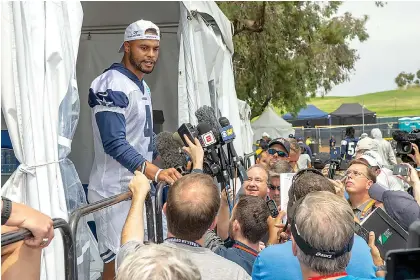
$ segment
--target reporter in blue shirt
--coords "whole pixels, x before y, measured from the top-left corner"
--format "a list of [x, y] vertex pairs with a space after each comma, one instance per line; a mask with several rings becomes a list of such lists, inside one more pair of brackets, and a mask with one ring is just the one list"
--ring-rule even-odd
[[261, 252], [254, 264], [253, 279], [309, 279], [322, 277], [322, 279], [376, 279], [373, 261], [368, 247], [364, 241], [354, 235], [354, 217], [351, 209], [345, 200], [330, 192], [318, 191], [309, 194], [297, 201], [297, 206], [293, 209], [291, 223], [292, 240], [284, 244], [270, 247]]
[[229, 222], [229, 242], [225, 242], [225, 246], [219, 246], [215, 251], [215, 253], [238, 264], [243, 268], [251, 275], [253, 265], [259, 251], [259, 243], [262, 238], [268, 231], [268, 221], [270, 214], [269, 210], [264, 199], [256, 196], [242, 196], [233, 209], [231, 218]]
[[[262, 280], [280, 279], [289, 280], [296, 280], [303, 279], [298, 259], [293, 256], [291, 240], [285, 243], [271, 246], [265, 249], [260, 253], [255, 261], [252, 275], [253, 279]], [[325, 191], [335, 194], [336, 192], [333, 184], [319, 172], [315, 170], [309, 169], [299, 171], [295, 176], [291, 187], [288, 194], [289, 200], [287, 212], [289, 222], [291, 222], [291, 218], [293, 214], [294, 204], [309, 194], [314, 192]], [[362, 238], [355, 236], [353, 247], [349, 263], [345, 271], [351, 275], [371, 279], [375, 278], [376, 267], [375, 267], [371, 256], [369, 247]], [[321, 216], [325, 216], [322, 212]], [[277, 277], [281, 274], [281, 278]]]

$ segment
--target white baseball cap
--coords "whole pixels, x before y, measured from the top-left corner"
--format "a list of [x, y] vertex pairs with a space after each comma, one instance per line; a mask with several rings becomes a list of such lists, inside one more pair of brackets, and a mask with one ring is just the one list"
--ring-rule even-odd
[[360, 158], [364, 159], [368, 162], [370, 166], [382, 168], [382, 161], [380, 156], [377, 152], [373, 151], [365, 151]]
[[270, 137], [268, 133], [266, 132], [265, 131], [262, 135], [262, 137]]
[[[156, 40], [160, 41], [160, 33], [159, 28], [155, 24], [150, 21], [143, 20], [139, 20], [131, 24], [126, 28], [124, 36], [124, 41], [121, 46], [119, 50], [119, 53], [124, 52], [124, 42], [128, 41], [141, 40]], [[155, 29], [157, 33], [157, 35], [153, 34], [145, 34], [146, 30], [148, 30], [149, 29]]]
[[357, 152], [361, 150], [378, 151], [378, 145], [376, 141], [369, 137], [362, 138], [364, 139], [359, 140], [356, 146], [355, 151]]

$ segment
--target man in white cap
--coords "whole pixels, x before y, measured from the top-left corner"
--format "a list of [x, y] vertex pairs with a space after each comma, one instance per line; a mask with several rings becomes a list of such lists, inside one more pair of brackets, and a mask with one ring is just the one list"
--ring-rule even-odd
[[266, 132], [265, 131], [262, 135], [262, 139], [265, 139], [263, 140], [268, 141], [270, 137], [268, 133]]
[[[89, 92], [88, 102], [91, 108], [95, 155], [92, 170], [90, 175], [88, 201], [93, 202], [119, 194], [128, 190], [128, 184], [133, 177], [136, 170], [140, 170], [141, 164], [146, 163], [145, 175], [148, 179], [156, 182], [165, 181], [170, 184], [174, 183], [181, 176], [174, 168], [162, 170], [150, 162], [157, 157], [157, 153], [153, 129], [151, 93], [149, 88], [143, 79], [145, 74], [149, 74], [153, 71], [159, 55], [160, 33], [159, 28], [150, 21], [140, 20], [129, 25], [125, 30], [124, 41], [119, 50], [120, 53], [124, 53], [121, 63], [114, 63], [92, 82]], [[109, 280], [114, 279], [115, 275], [114, 259], [120, 246], [121, 234], [123, 226], [130, 208], [130, 201], [126, 201], [100, 211], [94, 214], [98, 236], [99, 252], [104, 262], [103, 280]]]
[[372, 151], [365, 151], [361, 156], [356, 155], [356, 159], [357, 158], [363, 159], [367, 161], [371, 169], [375, 173], [377, 177], [376, 181], [387, 190], [398, 191], [404, 191], [404, 182], [393, 175], [392, 171], [385, 167], [383, 167], [383, 163], [380, 156], [378, 152]]
[[[367, 151], [371, 151], [378, 152], [378, 144], [372, 138], [368, 137], [364, 137], [364, 138], [359, 140], [355, 148], [356, 158], [361, 156], [363, 153]], [[383, 162], [382, 159], [381, 162]]]

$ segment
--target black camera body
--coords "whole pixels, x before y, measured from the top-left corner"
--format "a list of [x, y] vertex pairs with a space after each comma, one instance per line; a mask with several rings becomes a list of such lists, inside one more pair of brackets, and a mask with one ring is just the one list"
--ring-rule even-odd
[[348, 166], [348, 161], [345, 160], [341, 158], [337, 158], [339, 159], [331, 159], [330, 162], [328, 173], [328, 178], [333, 179], [337, 170], [341, 171], [346, 170], [347, 170]]
[[414, 156], [414, 151], [412, 145], [412, 144], [416, 144], [419, 148], [420, 146], [420, 129], [416, 129], [408, 133], [404, 131], [399, 130], [394, 132], [392, 136], [393, 136], [393, 138], [396, 142], [397, 143], [396, 148], [397, 155], [401, 157], [402, 161], [405, 162], [411, 163], [412, 159], [406, 155], [413, 154]]
[[407, 154], [414, 154], [414, 151], [411, 144], [415, 144], [420, 147], [420, 130], [413, 130], [413, 131], [409, 133], [402, 131], [395, 131], [393, 134], [393, 138], [397, 143], [396, 149], [397, 153], [402, 155]]

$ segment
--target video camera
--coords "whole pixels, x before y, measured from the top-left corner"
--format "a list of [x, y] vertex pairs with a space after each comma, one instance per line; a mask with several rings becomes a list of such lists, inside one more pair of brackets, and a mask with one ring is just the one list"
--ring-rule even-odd
[[389, 280], [410, 279], [420, 279], [420, 265], [419, 267], [420, 259], [420, 221], [416, 221], [410, 226], [409, 231], [409, 238], [407, 246], [407, 249], [393, 250], [388, 252], [385, 259], [387, 272], [385, 279]]
[[409, 133], [405, 131], [398, 130], [394, 132], [393, 132], [392, 136], [395, 141], [397, 142], [396, 151], [398, 156], [400, 156], [403, 162], [412, 163], [412, 159], [406, 155], [413, 154], [414, 156], [414, 151], [411, 144], [415, 144], [420, 147], [420, 129], [415, 129], [417, 130], [414, 130]]
[[328, 178], [333, 179], [334, 179], [334, 177], [337, 169], [338, 170], [347, 170], [348, 166], [348, 161], [345, 160], [341, 158], [337, 158], [335, 159], [331, 159], [328, 171]]

